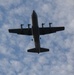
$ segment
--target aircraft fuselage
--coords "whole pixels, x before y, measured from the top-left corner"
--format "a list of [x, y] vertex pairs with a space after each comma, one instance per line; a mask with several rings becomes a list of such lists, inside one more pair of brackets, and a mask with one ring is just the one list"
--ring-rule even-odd
[[35, 46], [39, 54], [40, 50], [40, 42], [39, 37], [39, 33], [38, 20], [37, 15], [35, 11], [33, 11], [32, 16], [32, 32], [35, 43]]

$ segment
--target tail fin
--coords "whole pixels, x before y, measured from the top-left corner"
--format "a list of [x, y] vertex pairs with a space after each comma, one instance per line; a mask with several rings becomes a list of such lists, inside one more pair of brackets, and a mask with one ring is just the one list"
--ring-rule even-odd
[[35, 48], [31, 49], [29, 49], [28, 52], [38, 53], [45, 52], [49, 51], [49, 49], [44, 48], [40, 48], [40, 50], [38, 50]]

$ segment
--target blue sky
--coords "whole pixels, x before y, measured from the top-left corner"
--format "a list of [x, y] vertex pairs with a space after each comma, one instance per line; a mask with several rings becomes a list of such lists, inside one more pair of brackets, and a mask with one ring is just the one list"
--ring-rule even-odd
[[[74, 73], [74, 0], [0, 0], [0, 75], [73, 75]], [[24, 28], [28, 26], [28, 23], [32, 24], [31, 19], [31, 15], [33, 10], [35, 10], [36, 11], [38, 15], [39, 27], [40, 27], [42, 23], [45, 23], [45, 26], [49, 26], [48, 23], [51, 22], [53, 23], [52, 26], [65, 26], [65, 31], [63, 31], [47, 35], [41, 36], [41, 41], [40, 39], [41, 45], [41, 47], [49, 48], [50, 50], [49, 52], [45, 53], [35, 54], [26, 52], [28, 51], [26, 50], [34, 47], [34, 42], [30, 40], [34, 38], [31, 35], [30, 37], [21, 35], [14, 34], [10, 34], [8, 31], [9, 28], [20, 28], [20, 24], [24, 24]]]

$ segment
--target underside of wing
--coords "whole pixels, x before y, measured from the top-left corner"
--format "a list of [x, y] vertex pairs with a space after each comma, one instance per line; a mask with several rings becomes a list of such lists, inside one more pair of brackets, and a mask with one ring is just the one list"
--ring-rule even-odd
[[40, 34], [40, 35], [51, 34], [49, 33], [54, 33], [58, 31], [61, 31], [65, 29], [64, 27], [45, 27], [43, 28], [39, 28]]
[[22, 35], [32, 35], [32, 31], [31, 28], [24, 28], [22, 29], [9, 29], [8, 31], [11, 33], [16, 33]]

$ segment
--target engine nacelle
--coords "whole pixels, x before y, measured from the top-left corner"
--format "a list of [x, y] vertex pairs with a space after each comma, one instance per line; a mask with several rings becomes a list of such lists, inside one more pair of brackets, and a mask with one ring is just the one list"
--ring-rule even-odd
[[21, 24], [21, 29], [23, 29], [23, 25], [25, 24]]
[[28, 28], [30, 28], [30, 25], [32, 24], [28, 24]]
[[43, 27], [45, 23], [42, 23], [42, 29]]
[[53, 23], [49, 23], [49, 27], [51, 27], [51, 24]]

